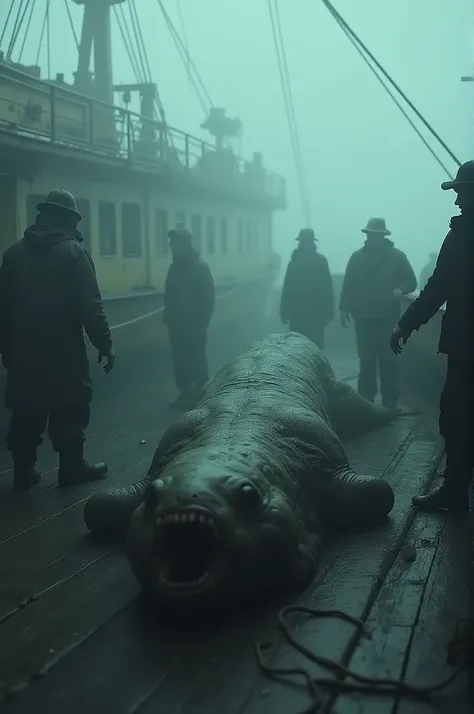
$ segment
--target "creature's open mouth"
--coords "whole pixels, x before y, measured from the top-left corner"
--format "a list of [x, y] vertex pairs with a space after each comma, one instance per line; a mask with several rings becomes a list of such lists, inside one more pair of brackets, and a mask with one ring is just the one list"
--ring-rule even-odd
[[208, 588], [217, 575], [217, 562], [219, 551], [219, 540], [216, 520], [205, 510], [193, 508], [170, 512], [158, 518], [156, 524], [159, 565], [159, 582], [161, 588], [174, 594], [185, 595], [195, 594]]

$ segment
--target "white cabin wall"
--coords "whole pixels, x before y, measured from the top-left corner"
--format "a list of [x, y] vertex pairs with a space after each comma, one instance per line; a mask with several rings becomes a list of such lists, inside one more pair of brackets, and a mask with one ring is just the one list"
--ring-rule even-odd
[[[86, 182], [69, 171], [66, 176], [58, 172], [49, 171], [38, 175], [30, 182], [23, 178], [19, 178], [18, 191], [19, 223], [21, 233], [27, 226], [27, 198], [29, 194], [45, 195], [55, 187], [61, 187], [73, 193], [77, 198], [89, 201], [90, 209], [90, 237], [91, 249], [101, 289], [104, 294], [122, 294], [147, 286], [162, 292], [170, 260], [168, 241], [157, 240], [156, 225], [156, 211], [161, 209], [167, 213], [168, 230], [178, 224], [179, 212], [184, 212], [185, 225], [190, 231], [192, 215], [200, 215], [202, 223], [201, 257], [209, 263], [216, 285], [250, 281], [258, 277], [267, 263], [271, 249], [271, 213], [270, 209], [218, 199], [209, 199], [205, 197], [192, 197], [185, 193], [173, 193], [156, 189], [91, 180]], [[141, 227], [142, 237], [141, 256], [136, 258], [124, 257], [121, 218], [121, 206], [123, 202], [140, 204], [141, 210]], [[99, 232], [99, 206], [101, 202], [115, 203], [116, 254], [112, 256], [100, 255]], [[215, 222], [215, 252], [210, 255], [207, 244], [206, 223], [207, 217], [213, 217]], [[227, 252], [221, 253], [220, 220], [227, 218]], [[257, 242], [250, 248], [247, 244], [246, 227], [249, 222], [257, 231]], [[238, 238], [239, 219], [244, 223], [244, 239], [243, 252], [239, 251]]]

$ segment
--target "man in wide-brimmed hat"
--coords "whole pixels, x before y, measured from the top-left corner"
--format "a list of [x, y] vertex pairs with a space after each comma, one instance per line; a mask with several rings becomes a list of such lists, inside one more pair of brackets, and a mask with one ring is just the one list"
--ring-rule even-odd
[[214, 309], [215, 295], [214, 282], [208, 264], [202, 260], [192, 244], [192, 235], [184, 226], [180, 226], [169, 231], [170, 248], [173, 259], [168, 271], [165, 283], [164, 308], [163, 320], [168, 328], [175, 379], [179, 392], [177, 399], [169, 405], [173, 408], [191, 409], [196, 403], [202, 389], [209, 377], [206, 353], [206, 339], [207, 331]]
[[305, 335], [323, 350], [324, 346], [324, 330], [334, 317], [334, 296], [333, 285], [327, 259], [317, 251], [315, 235], [313, 229], [302, 229], [297, 237], [298, 247], [293, 253], [286, 272], [282, 290], [280, 306], [280, 316], [283, 323], [289, 323], [289, 329]]
[[447, 510], [458, 512], [468, 511], [469, 502], [468, 493], [473, 474], [474, 460], [473, 434], [474, 430], [474, 174], [474, 161], [469, 161], [460, 166], [455, 179], [440, 184], [443, 190], [454, 190], [456, 194], [455, 204], [460, 210], [460, 215], [453, 217], [450, 222], [450, 229], [441, 247], [435, 269], [419, 296], [404, 313], [392, 333], [391, 344], [392, 350], [398, 355], [402, 349], [401, 342], [406, 343], [412, 332], [428, 322], [446, 302], [446, 310], [443, 318], [438, 351], [447, 355], [447, 370], [445, 384], [441, 398], [439, 428], [445, 442], [446, 462], [444, 484], [430, 495], [414, 497], [413, 501], [416, 506], [426, 511]]
[[340, 300], [341, 322], [345, 328], [354, 319], [360, 367], [358, 382], [358, 390], [361, 396], [373, 402], [378, 392], [377, 377], [377, 370], [380, 376], [380, 389], [383, 405], [392, 411], [397, 412], [400, 390], [399, 366], [387, 343], [387, 336], [400, 315], [403, 296], [415, 290], [418, 283], [406, 254], [394, 247], [394, 243], [387, 238], [391, 234], [386, 225], [385, 219], [373, 217], [362, 231], [367, 236], [364, 246], [352, 254], [345, 272]]
[[99, 353], [99, 361], [106, 359], [105, 372], [110, 371], [114, 363], [111, 335], [105, 314], [91, 256], [85, 248], [77, 225], [81, 219], [74, 196], [65, 190], [56, 189], [37, 206], [38, 214], [34, 225], [25, 230], [23, 239], [6, 249], [0, 271], [0, 350], [7, 375], [5, 403], [13, 412], [7, 441], [14, 461], [14, 484], [17, 489], [27, 489], [41, 479], [35, 467], [37, 448], [47, 425], [54, 450], [59, 453], [58, 484], [63, 487], [100, 479], [106, 475], [107, 467], [105, 463], [89, 464], [83, 459], [84, 431], [89, 423], [92, 389], [83, 328]]

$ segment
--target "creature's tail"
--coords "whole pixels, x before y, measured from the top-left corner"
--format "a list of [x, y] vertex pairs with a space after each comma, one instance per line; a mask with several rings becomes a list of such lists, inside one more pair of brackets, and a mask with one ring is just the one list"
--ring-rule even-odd
[[94, 495], [85, 503], [84, 514], [85, 524], [92, 533], [97, 536], [117, 539], [121, 539], [125, 537], [132, 514], [141, 503], [147, 486], [152, 480], [152, 476], [148, 473], [145, 478], [135, 484], [123, 487], [109, 488]]
[[395, 414], [387, 409], [364, 399], [347, 383], [334, 377], [332, 381], [332, 392], [329, 405], [331, 422], [334, 429], [339, 436], [352, 438], [369, 432], [377, 428], [384, 426], [394, 419]]

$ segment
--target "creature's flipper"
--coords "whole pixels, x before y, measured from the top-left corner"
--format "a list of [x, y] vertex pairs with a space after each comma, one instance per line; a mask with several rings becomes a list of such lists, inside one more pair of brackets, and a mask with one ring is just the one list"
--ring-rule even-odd
[[361, 397], [350, 385], [334, 376], [331, 381], [331, 391], [329, 403], [330, 418], [334, 429], [340, 437], [352, 438], [364, 434], [388, 424], [395, 416], [393, 412], [381, 406], [368, 401]]

